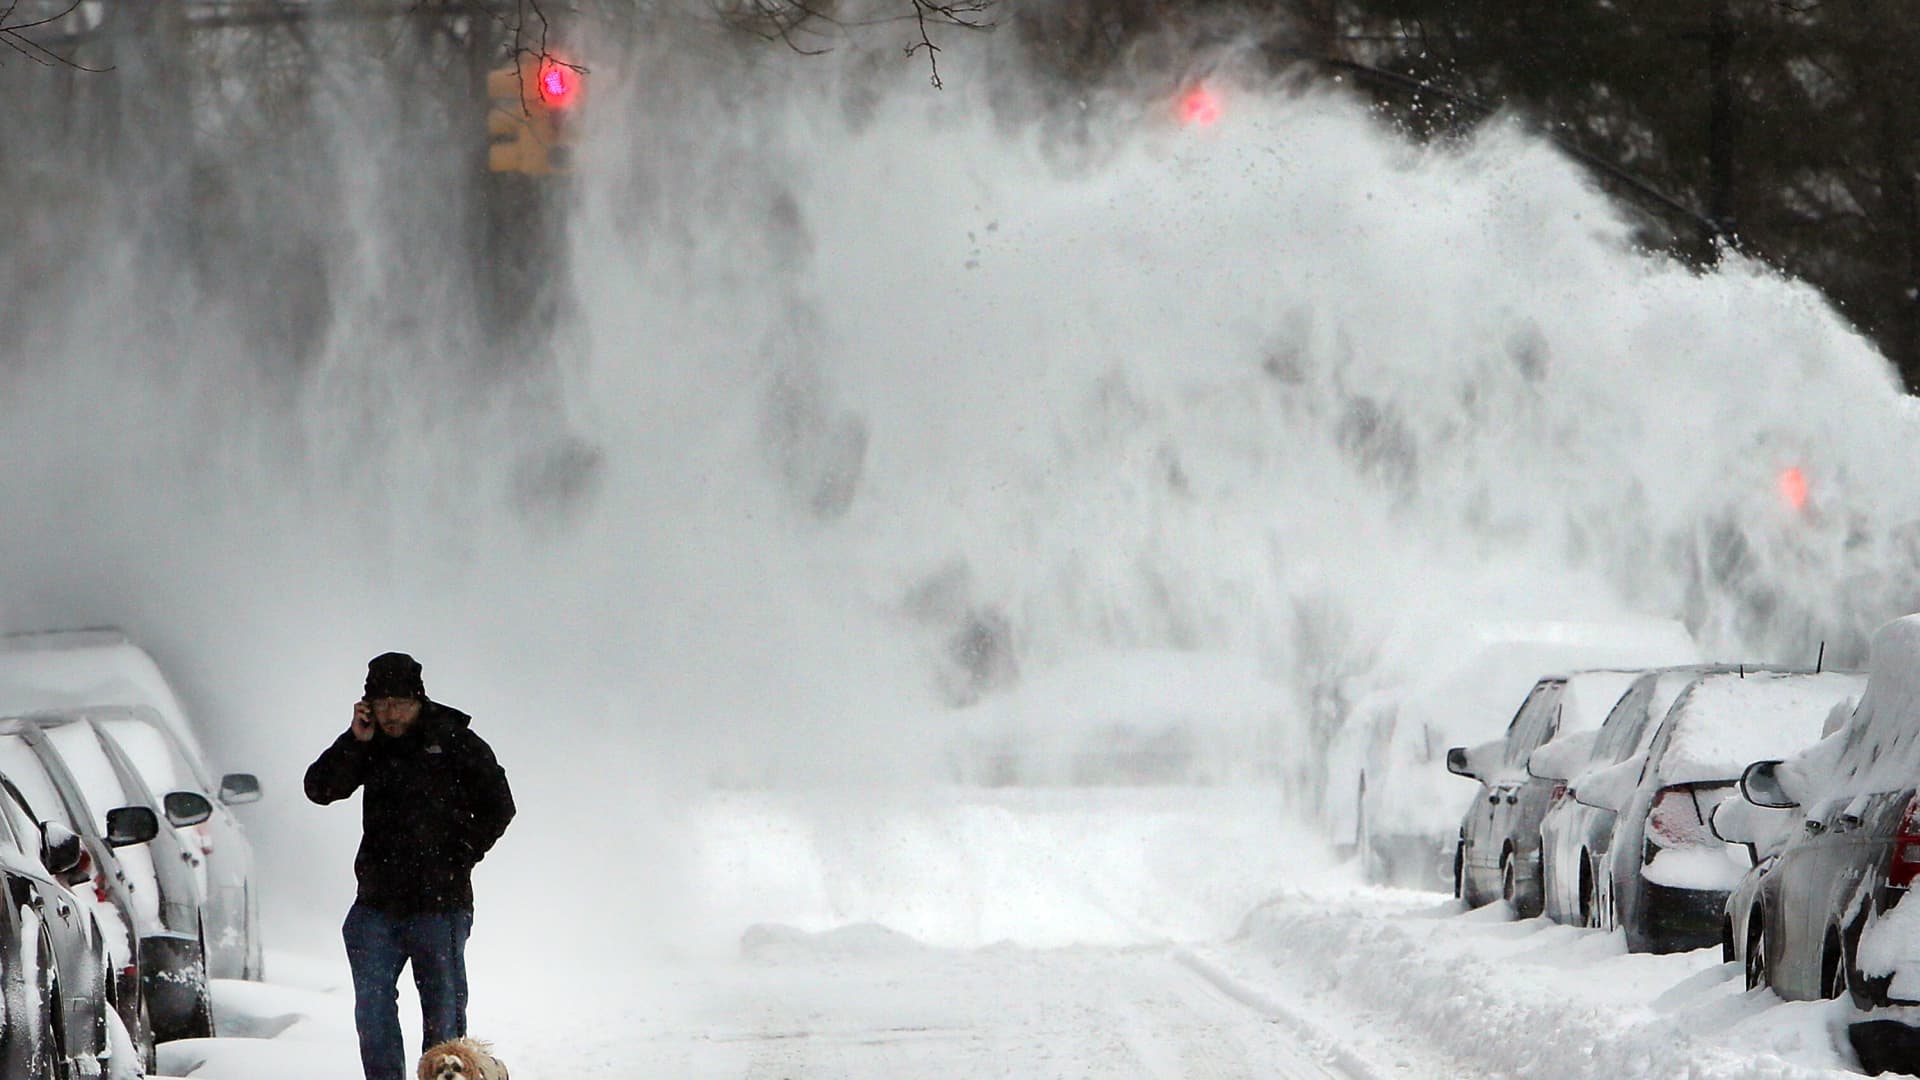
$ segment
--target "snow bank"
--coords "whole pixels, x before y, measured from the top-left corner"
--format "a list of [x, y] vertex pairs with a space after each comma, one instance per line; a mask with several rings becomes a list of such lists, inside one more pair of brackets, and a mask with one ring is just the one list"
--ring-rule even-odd
[[1329, 904], [1293, 899], [1267, 904], [1249, 915], [1237, 943], [1265, 957], [1279, 977], [1307, 979], [1321, 991], [1384, 1019], [1380, 1023], [1454, 1061], [1463, 1074], [1560, 1080], [1679, 1077], [1697, 1080], [1807, 1080], [1844, 1076], [1849, 1063], [1829, 1031], [1841, 1007], [1831, 1003], [1782, 1003], [1768, 991], [1743, 992], [1736, 967], [1720, 963], [1717, 949], [1663, 956], [1627, 954], [1620, 935], [1560, 926], [1543, 920], [1502, 921], [1498, 910], [1463, 915], [1458, 904], [1363, 893]]
[[751, 926], [741, 937], [741, 956], [756, 961], [781, 962], [800, 957], [872, 957], [914, 952], [925, 947], [912, 938], [890, 928], [873, 923], [859, 923], [813, 934], [793, 927], [770, 924]]

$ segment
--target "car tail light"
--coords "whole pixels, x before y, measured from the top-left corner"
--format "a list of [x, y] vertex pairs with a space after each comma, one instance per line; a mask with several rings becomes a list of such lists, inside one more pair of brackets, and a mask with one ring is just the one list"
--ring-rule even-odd
[[1887, 871], [1887, 884], [1893, 888], [1908, 889], [1920, 876], [1920, 819], [1920, 795], [1908, 801], [1895, 837]]
[[1563, 781], [1555, 783], [1551, 791], [1548, 803], [1549, 809], [1558, 805], [1568, 794], [1568, 785]]
[[1647, 820], [1647, 838], [1653, 845], [1666, 848], [1721, 843], [1713, 834], [1709, 822], [1713, 808], [1728, 789], [1725, 785], [1678, 785], [1661, 789], [1655, 796]]

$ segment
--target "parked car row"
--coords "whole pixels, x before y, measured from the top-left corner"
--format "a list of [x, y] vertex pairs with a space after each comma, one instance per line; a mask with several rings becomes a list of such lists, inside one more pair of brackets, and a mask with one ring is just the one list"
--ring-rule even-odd
[[[1846, 999], [1851, 1003], [1850, 1039], [1867, 1071], [1920, 1072], [1920, 902], [1905, 902], [1920, 877], [1920, 614], [1893, 621], [1875, 635], [1868, 672], [1806, 671], [1715, 665], [1568, 672], [1538, 679], [1499, 740], [1448, 751], [1448, 769], [1478, 782], [1480, 793], [1461, 821], [1456, 848], [1456, 893], [1472, 906], [1505, 898], [1521, 916], [1541, 915], [1568, 924], [1621, 930], [1631, 952], [1666, 952], [1719, 947], [1725, 960], [1742, 966], [1748, 988], [1768, 987], [1787, 1000]], [[1603, 720], [1589, 722], [1599, 701], [1607, 702]]]
[[215, 784], [177, 700], [149, 656], [116, 631], [85, 631], [0, 637], [0, 877], [5, 883], [0, 929], [0, 1075], [45, 1080], [98, 1076], [138, 1076], [152, 1067], [156, 1042], [214, 1034], [210, 979], [259, 977], [262, 971], [257, 898], [251, 889], [252, 851], [230, 807], [259, 799], [259, 782], [250, 774], [229, 774]]
[[[1562, 620], [1485, 618], [1460, 623], [1450, 619], [1411, 621], [1385, 643], [1379, 664], [1363, 680], [1329, 690], [1341, 720], [1326, 761], [1325, 816], [1338, 842], [1358, 854], [1371, 882], [1437, 890], [1457, 876], [1457, 820], [1468, 805], [1468, 789], [1449, 776], [1446, 761], [1449, 746], [1480, 744], [1499, 736], [1516, 700], [1527, 696], [1543, 671], [1611, 668], [1634, 669], [1698, 661], [1698, 650], [1685, 628], [1672, 620], [1645, 618]], [[1607, 705], [1588, 706], [1595, 695], [1576, 689], [1575, 710], [1592, 715], [1575, 726], [1598, 726]], [[1500, 871], [1497, 849], [1481, 869], [1485, 888], [1497, 891]], [[1559, 691], [1539, 705], [1550, 712]], [[1538, 884], [1530, 878], [1518, 883], [1535, 892]]]

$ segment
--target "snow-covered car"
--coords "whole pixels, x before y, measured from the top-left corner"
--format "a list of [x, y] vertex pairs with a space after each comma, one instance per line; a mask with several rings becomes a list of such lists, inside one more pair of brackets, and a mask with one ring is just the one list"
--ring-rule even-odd
[[1540, 826], [1545, 915], [1554, 921], [1577, 926], [1602, 926], [1598, 885], [1614, 832], [1615, 813], [1571, 798], [1570, 793], [1586, 775], [1641, 755], [1673, 701], [1699, 677], [1718, 668], [1696, 665], [1649, 671], [1637, 677], [1595, 733], [1561, 738], [1535, 752], [1528, 760], [1528, 774], [1556, 785]]
[[949, 750], [957, 780], [985, 786], [1120, 786], [1302, 780], [1308, 763], [1292, 750], [1300, 745], [1298, 709], [1288, 689], [1266, 677], [1255, 660], [1237, 655], [1140, 649], [1088, 655], [1024, 677], [1015, 687], [953, 712], [956, 733]]
[[[1764, 955], [1753, 946], [1760, 913], [1760, 888], [1777, 862], [1778, 854], [1801, 826], [1801, 817], [1793, 807], [1762, 807], [1743, 797], [1723, 800], [1708, 820], [1713, 833], [1724, 841], [1746, 847], [1753, 864], [1728, 896], [1725, 906], [1722, 933], [1722, 961], [1743, 965], [1748, 991], [1763, 984]], [[1847, 708], [1835, 708], [1822, 729], [1822, 740], [1792, 756], [1790, 769], [1801, 775], [1824, 774], [1836, 763], [1843, 739], [1836, 736], [1852, 715]]]
[[263, 973], [263, 940], [257, 915], [258, 899], [252, 879], [254, 860], [250, 839], [230, 807], [259, 798], [258, 778], [248, 773], [217, 774], [210, 766], [195, 729], [168, 680], [152, 657], [121, 630], [109, 628], [0, 635], [0, 717], [97, 706], [145, 707], [138, 721], [156, 725], [166, 746], [152, 745], [156, 739], [122, 727], [137, 748], [134, 759], [187, 775], [173, 783], [157, 775], [152, 781], [162, 795], [175, 790], [197, 792], [211, 801], [215, 812], [200, 828], [209, 887], [210, 925], [225, 928], [207, 941], [212, 977], [258, 979]]
[[[114, 1011], [115, 981], [111, 956], [93, 904], [72, 889], [87, 884], [91, 862], [81, 837], [54, 821], [40, 821], [12, 789], [0, 791], [0, 885], [9, 902], [0, 906], [0, 1076], [38, 1079], [105, 1075], [115, 1042], [109, 1036], [110, 1026], [124, 1023]], [[114, 815], [113, 841], [121, 845], [145, 842], [159, 827], [150, 810], [121, 810]]]
[[1742, 773], [1752, 761], [1779, 758], [1817, 743], [1835, 710], [1850, 710], [1865, 688], [1865, 675], [1847, 672], [1735, 671], [1705, 675], [1683, 690], [1661, 721], [1645, 753], [1582, 778], [1573, 793], [1579, 801], [1615, 814], [1614, 835], [1597, 884], [1601, 924], [1623, 929], [1630, 952], [1676, 952], [1712, 946], [1721, 942], [1727, 898], [1752, 864], [1748, 848], [1717, 836], [1709, 825], [1718, 804], [1736, 795]]
[[141, 851], [159, 831], [158, 818], [145, 808], [112, 812], [110, 829], [96, 829], [89, 818], [68, 813], [69, 802], [32, 749], [16, 734], [0, 733], [0, 809], [16, 838], [33, 826], [42, 838], [41, 862], [71, 889], [70, 895], [90, 916], [105, 969], [100, 995], [117, 1013], [143, 1066], [152, 1067], [154, 1044], [139, 967], [138, 938], [128, 929], [136, 924], [132, 883], [123, 867], [123, 859]]
[[1539, 827], [1554, 793], [1554, 783], [1530, 776], [1526, 769], [1532, 754], [1556, 740], [1595, 731], [1641, 671], [1602, 669], [1540, 677], [1519, 707], [1502, 738], [1473, 747], [1454, 747], [1447, 752], [1447, 769], [1455, 775], [1476, 781], [1479, 787], [1459, 825], [1455, 862], [1456, 894], [1474, 908], [1498, 898], [1508, 901], [1521, 918], [1539, 916], [1544, 906]]
[[1870, 1071], [1920, 1072], [1920, 904], [1907, 899], [1920, 873], [1920, 614], [1889, 622], [1874, 635], [1866, 690], [1845, 726], [1807, 752], [1777, 760], [1756, 760], [1741, 778], [1740, 792], [1757, 806], [1795, 811], [1800, 824], [1757, 885], [1743, 945], [1753, 978], [1789, 1000], [1848, 997], [1854, 1008], [1848, 1031], [1859, 1060]]
[[[212, 1036], [214, 1026], [196, 854], [185, 847], [177, 830], [162, 827], [148, 844], [120, 849], [117, 869], [132, 900], [130, 920], [148, 1024], [156, 1041]], [[108, 818], [114, 807], [135, 806], [151, 808], [147, 798], [114, 763], [82, 713], [56, 712], [0, 720], [0, 769], [16, 775], [30, 773], [21, 761], [20, 746], [38, 761], [49, 782], [41, 793], [27, 792], [36, 803], [45, 795], [56, 797], [77, 832], [110, 840], [114, 823]]]
[[1662, 618], [1579, 621], [1486, 620], [1422, 629], [1394, 650], [1407, 656], [1385, 667], [1412, 675], [1375, 675], [1373, 687], [1357, 695], [1330, 747], [1323, 815], [1337, 844], [1357, 850], [1370, 881], [1442, 890], [1453, 886], [1460, 825], [1473, 794], [1448, 773], [1447, 749], [1497, 740], [1513, 715], [1513, 702], [1525, 698], [1542, 673], [1587, 668], [1682, 663], [1697, 659], [1697, 651], [1683, 626]]

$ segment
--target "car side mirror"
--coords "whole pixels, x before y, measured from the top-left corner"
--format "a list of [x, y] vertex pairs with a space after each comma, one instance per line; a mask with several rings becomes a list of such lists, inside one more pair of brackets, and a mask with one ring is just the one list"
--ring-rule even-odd
[[1530, 777], [1551, 782], [1563, 783], [1573, 778], [1592, 758], [1600, 733], [1596, 730], [1573, 733], [1554, 739], [1530, 753], [1527, 762], [1527, 772]]
[[1777, 769], [1782, 763], [1778, 759], [1751, 763], [1743, 773], [1740, 782], [1740, 791], [1747, 801], [1761, 807], [1776, 809], [1791, 809], [1799, 806], [1799, 802], [1786, 793], [1778, 778]]
[[143, 806], [126, 806], [109, 810], [106, 816], [106, 843], [113, 848], [136, 845], [148, 842], [155, 838], [160, 830], [158, 817], [151, 808]]
[[1572, 787], [1572, 795], [1581, 804], [1618, 813], [1623, 811], [1632, 799], [1639, 784], [1643, 763], [1635, 758], [1625, 762], [1590, 773], [1580, 778]]
[[1449, 772], [1456, 775], [1475, 780], [1480, 779], [1472, 767], [1468, 749], [1464, 747], [1454, 747], [1447, 750], [1446, 763]]
[[214, 808], [212, 802], [201, 793], [190, 791], [174, 791], [163, 797], [163, 806], [168, 823], [176, 827], [189, 827], [203, 823], [213, 816]]
[[39, 858], [49, 873], [65, 881], [65, 877], [79, 866], [85, 853], [81, 837], [65, 825], [50, 821], [41, 825], [42, 837]]
[[257, 776], [246, 773], [234, 773], [225, 775], [222, 779], [218, 797], [221, 802], [228, 805], [239, 805], [258, 801], [262, 794]]

